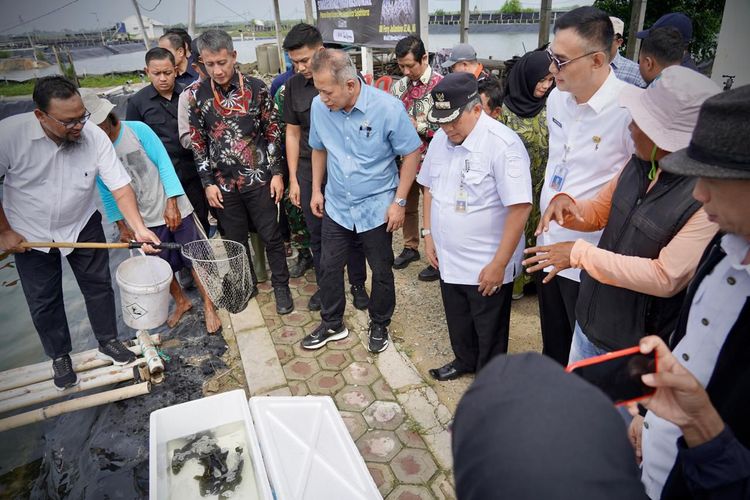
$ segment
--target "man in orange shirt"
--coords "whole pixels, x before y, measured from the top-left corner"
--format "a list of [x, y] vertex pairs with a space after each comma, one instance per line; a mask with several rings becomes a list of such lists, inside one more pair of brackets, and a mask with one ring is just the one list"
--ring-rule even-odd
[[705, 248], [718, 229], [707, 217], [700, 204], [690, 196], [696, 179], [663, 172], [657, 165], [663, 157], [688, 145], [702, 102], [719, 91], [718, 87], [706, 77], [680, 66], [666, 68], [661, 79], [646, 90], [629, 86], [621, 91], [619, 103], [631, 112], [630, 132], [637, 152], [618, 175], [591, 200], [575, 200], [564, 192], [555, 196], [540, 221], [537, 234], [547, 230], [552, 219], [566, 228], [582, 231], [604, 230], [598, 246], [579, 240], [534, 247], [524, 251], [529, 257], [523, 262], [529, 273], [553, 265], [545, 283], [562, 270], [571, 267], [583, 270], [576, 308], [576, 325], [570, 352], [570, 362], [636, 345], [643, 336], [654, 333], [665, 338], [673, 331], [685, 289]]

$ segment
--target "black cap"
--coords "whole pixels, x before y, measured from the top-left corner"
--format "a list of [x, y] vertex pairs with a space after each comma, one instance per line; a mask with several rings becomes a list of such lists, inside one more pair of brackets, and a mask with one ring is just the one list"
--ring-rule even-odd
[[428, 121], [435, 123], [447, 123], [456, 119], [464, 106], [478, 95], [476, 78], [473, 74], [464, 72], [447, 74], [433, 89], [431, 93], [434, 103], [427, 116]]

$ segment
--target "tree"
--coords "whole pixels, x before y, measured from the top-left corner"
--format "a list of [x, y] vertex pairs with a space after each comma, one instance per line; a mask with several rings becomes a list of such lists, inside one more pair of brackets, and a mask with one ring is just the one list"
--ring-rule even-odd
[[[698, 63], [714, 58], [717, 42], [717, 38], [721, 24], [725, 0], [652, 0], [647, 3], [644, 25], [647, 29], [663, 15], [672, 12], [682, 12], [692, 19], [693, 31], [693, 38], [689, 46], [690, 53]], [[626, 44], [631, 12], [631, 2], [627, 0], [595, 0], [593, 5], [613, 16], [618, 17], [624, 21]]]
[[521, 5], [520, 0], [506, 0], [501, 9], [501, 13], [506, 14], [519, 13], [523, 11], [523, 9]]

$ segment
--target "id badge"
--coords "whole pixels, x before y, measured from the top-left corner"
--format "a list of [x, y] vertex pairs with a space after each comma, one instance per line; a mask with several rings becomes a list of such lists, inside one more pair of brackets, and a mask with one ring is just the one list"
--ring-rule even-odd
[[555, 168], [553, 174], [550, 184], [551, 189], [558, 192], [562, 191], [568, 171], [568, 168], [563, 164], [558, 164]]
[[462, 186], [457, 192], [456, 196], [455, 205], [455, 211], [458, 213], [466, 213], [467, 209], [467, 204], [468, 196], [466, 192]]

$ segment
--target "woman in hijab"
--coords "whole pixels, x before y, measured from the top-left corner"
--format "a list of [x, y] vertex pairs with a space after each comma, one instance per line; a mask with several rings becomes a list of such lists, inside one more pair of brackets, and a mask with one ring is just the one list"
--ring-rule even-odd
[[[546, 109], [546, 99], [554, 85], [554, 79], [549, 70], [549, 59], [544, 50], [537, 50], [526, 54], [514, 63], [507, 77], [501, 119], [504, 124], [517, 133], [523, 142], [529, 154], [533, 193], [533, 208], [525, 229], [527, 247], [536, 245], [534, 233], [539, 220], [539, 201], [548, 155], [548, 136]], [[518, 300], [523, 294], [523, 286], [532, 280], [528, 274], [522, 274], [515, 282], [513, 298]]]

